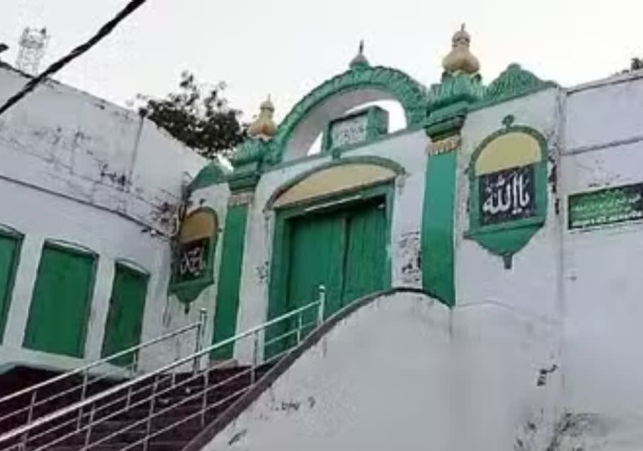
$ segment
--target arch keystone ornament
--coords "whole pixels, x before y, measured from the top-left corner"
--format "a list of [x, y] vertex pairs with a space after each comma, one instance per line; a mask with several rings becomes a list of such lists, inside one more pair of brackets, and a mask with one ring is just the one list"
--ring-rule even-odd
[[505, 127], [486, 138], [473, 153], [468, 169], [469, 177], [469, 228], [464, 237], [474, 240], [493, 254], [501, 256], [507, 269], [511, 268], [513, 255], [524, 247], [535, 234], [544, 224], [546, 219], [548, 198], [547, 172], [548, 152], [546, 140], [537, 130], [524, 126], [513, 125], [514, 120], [513, 116], [507, 116], [503, 121]]

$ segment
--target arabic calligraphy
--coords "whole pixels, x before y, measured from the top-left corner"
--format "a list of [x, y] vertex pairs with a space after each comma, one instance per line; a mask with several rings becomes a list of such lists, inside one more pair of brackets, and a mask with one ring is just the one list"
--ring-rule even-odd
[[494, 224], [533, 216], [535, 212], [535, 200], [533, 174], [535, 169], [530, 165], [500, 171], [479, 176], [480, 208], [481, 225]]
[[569, 196], [568, 205], [569, 210], [568, 219], [568, 229], [576, 229], [642, 219], [643, 215], [643, 184], [639, 183], [573, 195]]
[[179, 257], [176, 268], [176, 275], [177, 282], [196, 279], [203, 276], [208, 266], [208, 260], [209, 238], [184, 243], [181, 247], [179, 253]]

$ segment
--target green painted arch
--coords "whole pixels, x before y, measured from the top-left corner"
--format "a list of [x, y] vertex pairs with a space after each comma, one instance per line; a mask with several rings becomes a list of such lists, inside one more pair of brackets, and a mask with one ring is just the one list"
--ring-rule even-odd
[[356, 156], [332, 161], [322, 164], [295, 176], [282, 184], [273, 192], [266, 203], [264, 210], [268, 210], [272, 209], [275, 202], [282, 194], [295, 185], [316, 173], [334, 167], [352, 164], [369, 164], [386, 168], [391, 170], [399, 176], [407, 173], [403, 166], [392, 160], [380, 157], [372, 156]]
[[272, 164], [281, 162], [287, 144], [300, 123], [314, 110], [324, 102], [334, 97], [351, 91], [364, 90], [376, 90], [387, 94], [393, 99], [398, 101], [404, 110], [408, 127], [417, 126], [423, 124], [427, 116], [427, 108], [428, 90], [420, 83], [400, 70], [381, 66], [361, 67], [351, 69], [328, 80], [314, 89], [295, 105], [280, 124], [272, 143], [272, 151], [269, 159]]
[[215, 161], [210, 162], [200, 170], [188, 186], [189, 192], [193, 192], [199, 189], [205, 188], [225, 181], [228, 171], [219, 163]]

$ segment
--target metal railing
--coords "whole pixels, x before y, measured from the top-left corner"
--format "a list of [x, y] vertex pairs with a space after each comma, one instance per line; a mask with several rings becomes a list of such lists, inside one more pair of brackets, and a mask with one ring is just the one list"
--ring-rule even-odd
[[[325, 288], [320, 286], [317, 300], [246, 331], [207, 347], [167, 365], [68, 406], [0, 435], [0, 451], [38, 451], [63, 449], [76, 451], [97, 450], [124, 451], [128, 450], [147, 451], [157, 445], [167, 449], [170, 444], [179, 450], [209, 422], [254, 385], [265, 372], [302, 341], [304, 337], [324, 321]], [[204, 365], [204, 361], [224, 349], [245, 344], [251, 353], [251, 364], [243, 366], [230, 366], [230, 359]], [[187, 365], [191, 365], [192, 371], [180, 372]]]
[[141, 351], [150, 349], [158, 345], [169, 345], [174, 338], [174, 354], [165, 360], [172, 362], [178, 361], [180, 357], [177, 345], [179, 338], [193, 331], [195, 347], [191, 353], [200, 351], [203, 343], [203, 333], [207, 317], [205, 309], [199, 311], [199, 322], [188, 325], [145, 342], [100, 359], [0, 398], [0, 431], [5, 431], [28, 425], [66, 405], [81, 402], [124, 381], [133, 379], [137, 374]]

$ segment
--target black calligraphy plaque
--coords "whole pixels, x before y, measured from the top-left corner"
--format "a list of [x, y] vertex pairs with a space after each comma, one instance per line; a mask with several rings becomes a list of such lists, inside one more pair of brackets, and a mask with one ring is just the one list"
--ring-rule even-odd
[[190, 281], [203, 277], [208, 267], [210, 238], [204, 238], [180, 244], [178, 255], [178, 260], [175, 264], [175, 283]]
[[479, 214], [481, 226], [497, 224], [535, 216], [536, 208], [534, 175], [535, 171], [533, 165], [528, 165], [479, 175]]

